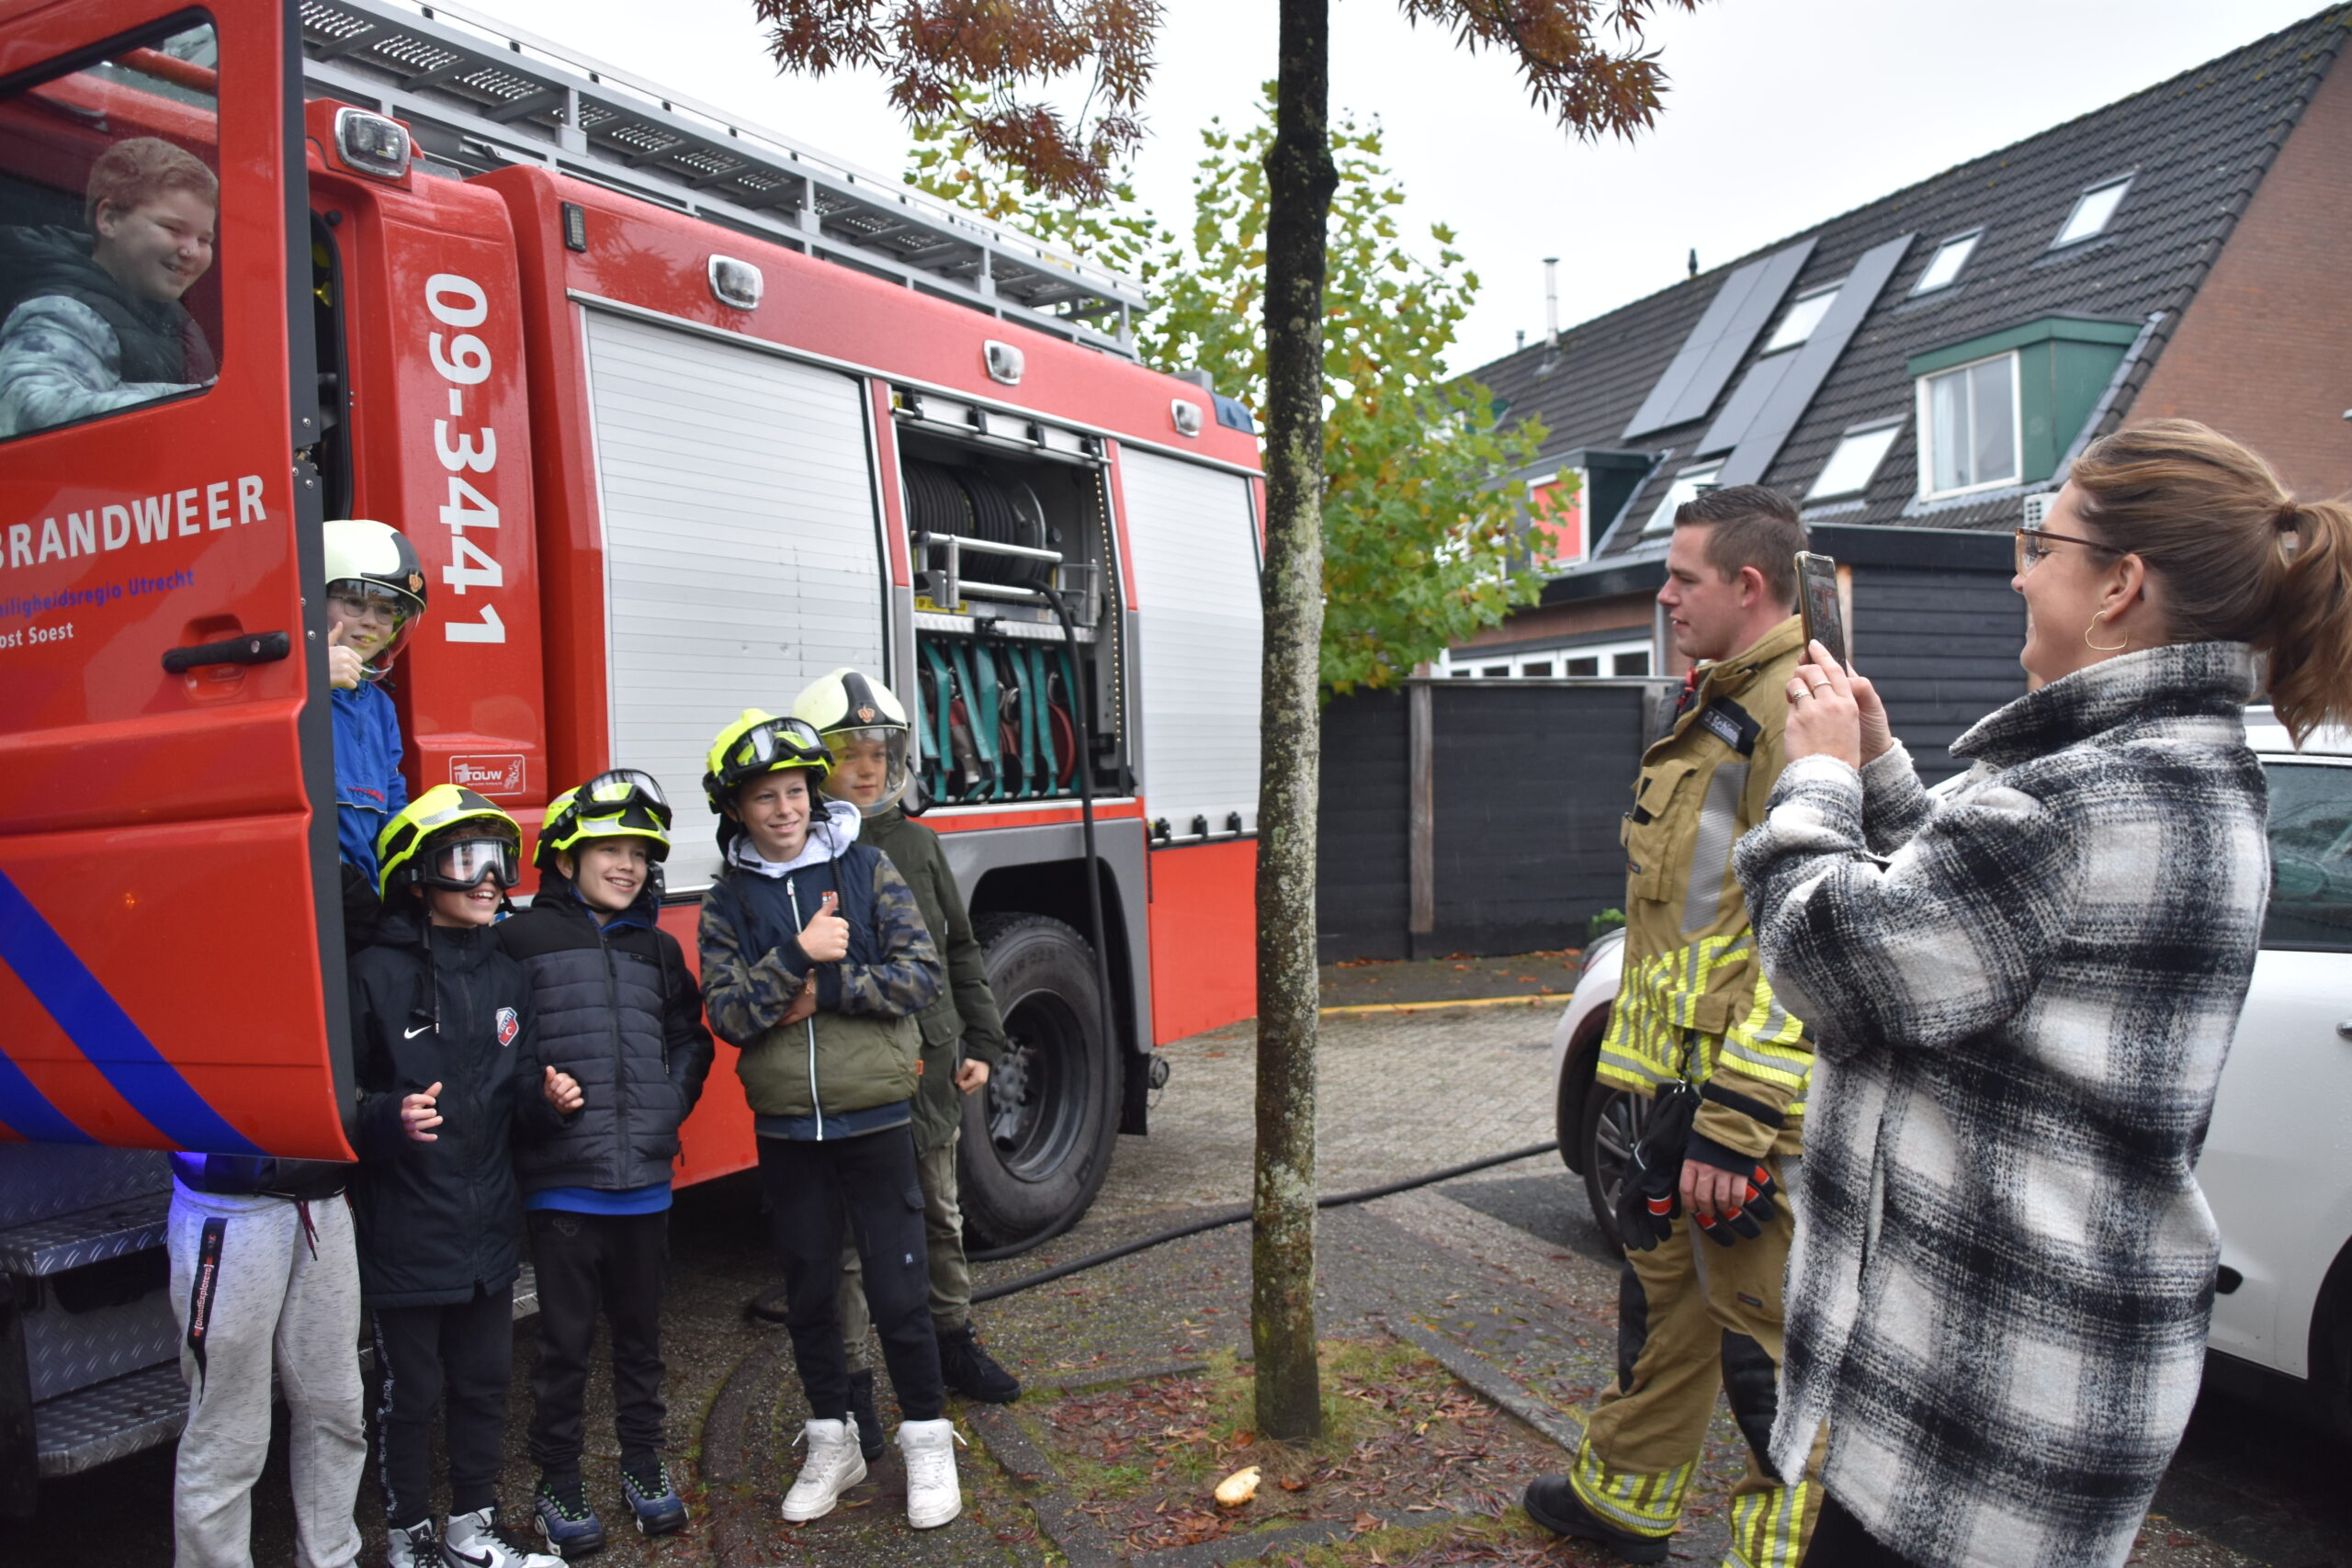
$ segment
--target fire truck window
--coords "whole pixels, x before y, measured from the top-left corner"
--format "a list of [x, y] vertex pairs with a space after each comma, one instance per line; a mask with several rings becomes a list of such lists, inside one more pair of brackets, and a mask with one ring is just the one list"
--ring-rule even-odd
[[218, 218], [216, 36], [210, 25], [187, 26], [185, 22], [121, 39], [0, 98], [0, 440], [100, 419], [166, 399], [201, 394], [217, 378], [220, 351], [220, 283], [215, 254]]

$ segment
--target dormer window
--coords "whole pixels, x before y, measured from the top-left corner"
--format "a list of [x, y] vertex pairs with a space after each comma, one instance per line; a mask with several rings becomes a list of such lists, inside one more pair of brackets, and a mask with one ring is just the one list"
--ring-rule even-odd
[[1767, 355], [1800, 345], [1808, 340], [1838, 297], [1838, 286], [1834, 284], [1801, 296], [1792, 302], [1762, 351]]
[[2052, 244], [2052, 249], [2064, 247], [2098, 236], [2106, 231], [2132, 183], [2133, 176], [2126, 175], [2089, 188], [2082, 193]]
[[1911, 291], [1915, 297], [1944, 288], [1956, 282], [1984, 234], [1980, 229], [1949, 238], [1940, 244]]

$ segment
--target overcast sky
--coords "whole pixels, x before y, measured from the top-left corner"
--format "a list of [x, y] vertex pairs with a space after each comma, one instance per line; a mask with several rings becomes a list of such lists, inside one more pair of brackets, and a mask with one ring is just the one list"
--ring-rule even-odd
[[[1430, 222], [1449, 222], [1485, 288], [1452, 358], [1464, 370], [1512, 349], [1515, 332], [1544, 330], [1543, 257], [1559, 255], [1564, 326], [1674, 283], [1694, 246], [1703, 268], [2162, 80], [2315, 12], [2316, 0], [1717, 0], [1652, 32], [1672, 85], [1657, 128], [1632, 143], [1578, 144], [1533, 111], [1500, 58], [1464, 54], [1445, 36], [1405, 25], [1393, 0], [1334, 0], [1333, 104], [1382, 118], [1421, 243]], [[778, 78], [766, 59], [749, 0], [468, 0], [473, 7], [881, 174], [901, 172], [909, 141], [874, 77]], [[1246, 118], [1274, 60], [1273, 0], [1169, 0], [1137, 184], [1165, 220], [1187, 223], [1198, 130], [1213, 116]]]

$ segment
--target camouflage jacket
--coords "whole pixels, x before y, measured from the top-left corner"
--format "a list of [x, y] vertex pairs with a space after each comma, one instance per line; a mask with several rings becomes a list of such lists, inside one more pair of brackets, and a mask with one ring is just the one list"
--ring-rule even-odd
[[[922, 1073], [920, 1014], [942, 992], [945, 974], [910, 888], [884, 854], [867, 845], [848, 843], [825, 859], [773, 876], [731, 862], [722, 872], [703, 903], [699, 932], [703, 1000], [713, 1032], [739, 1050], [737, 1069], [754, 1115], [765, 1119], [833, 1115], [911, 1100]], [[825, 890], [841, 894], [840, 913], [852, 928], [850, 953], [839, 963], [813, 964], [801, 953], [797, 934]], [[781, 1023], [803, 983], [815, 977], [818, 1010], [803, 1023]]]
[[10, 313], [0, 333], [0, 438], [73, 423], [187, 391], [199, 382], [125, 380], [120, 371], [122, 351], [118, 333], [96, 310], [80, 300], [58, 294], [27, 299]]
[[918, 1019], [923, 1035], [922, 1084], [914, 1110], [914, 1135], [919, 1152], [927, 1152], [953, 1141], [961, 1122], [964, 1096], [955, 1089], [954, 1076], [962, 1059], [975, 1059], [994, 1067], [1007, 1046], [1002, 1019], [987, 978], [985, 955], [936, 832], [894, 807], [865, 819], [862, 834], [888, 855], [910, 886], [935, 944], [944, 952], [948, 985]]

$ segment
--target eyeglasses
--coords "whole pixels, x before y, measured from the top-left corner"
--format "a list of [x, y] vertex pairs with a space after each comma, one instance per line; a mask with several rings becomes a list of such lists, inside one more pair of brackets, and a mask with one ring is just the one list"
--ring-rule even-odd
[[2099, 541], [2038, 529], [2015, 529], [2014, 562], [2016, 573], [2022, 575], [2030, 571], [2052, 553], [2048, 544], [2057, 542], [2075, 543], [2109, 553], [2127, 553]]
[[338, 590], [330, 595], [331, 602], [349, 618], [356, 620], [379, 620], [388, 625], [397, 626], [403, 617], [403, 607], [389, 595], [364, 595], [345, 590]]

